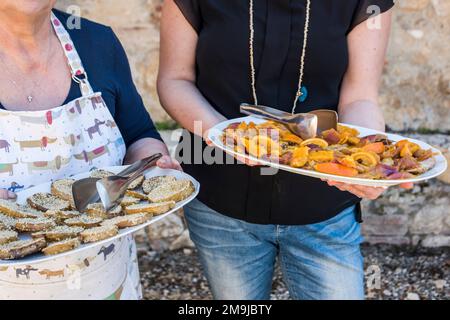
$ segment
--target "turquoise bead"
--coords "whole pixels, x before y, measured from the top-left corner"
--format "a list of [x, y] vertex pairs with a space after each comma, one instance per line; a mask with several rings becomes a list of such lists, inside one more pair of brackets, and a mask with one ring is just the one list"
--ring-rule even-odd
[[302, 86], [301, 91], [302, 95], [299, 97], [299, 101], [302, 102], [306, 101], [306, 100], [308, 96], [308, 91], [306, 87], [304, 86]]

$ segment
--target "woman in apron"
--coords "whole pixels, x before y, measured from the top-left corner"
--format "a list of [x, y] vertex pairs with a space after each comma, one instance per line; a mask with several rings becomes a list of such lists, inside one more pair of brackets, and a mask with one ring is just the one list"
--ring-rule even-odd
[[[114, 166], [132, 162], [158, 152], [168, 153], [153, 124], [132, 81], [130, 69], [124, 50], [110, 28], [82, 19], [79, 30], [65, 28], [70, 16], [52, 9], [55, 0], [31, 1], [3, 0], [0, 5], [0, 69], [0, 198], [13, 200], [16, 192], [38, 184], [108, 166]], [[141, 291], [135, 244], [131, 235], [68, 257], [54, 259], [49, 262], [0, 269], [0, 299], [141, 299]], [[167, 168], [180, 168], [176, 162], [165, 155], [157, 165]]]

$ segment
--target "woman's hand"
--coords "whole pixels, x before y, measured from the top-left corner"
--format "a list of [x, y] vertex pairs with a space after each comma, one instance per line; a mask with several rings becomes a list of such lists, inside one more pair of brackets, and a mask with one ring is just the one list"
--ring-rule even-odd
[[131, 164], [135, 162], [158, 153], [164, 154], [156, 163], [158, 167], [165, 169], [172, 169], [182, 171], [181, 165], [177, 160], [173, 159], [169, 156], [169, 152], [166, 145], [161, 141], [156, 139], [150, 138], [145, 138], [139, 140], [131, 145], [128, 149], [124, 164]]
[[[362, 199], [375, 200], [381, 196], [388, 188], [386, 187], [372, 187], [345, 183], [334, 181], [326, 181], [328, 185], [333, 186], [337, 188], [342, 191], [347, 191]], [[406, 189], [413, 189], [413, 183], [407, 183], [405, 184], [401, 184], [400, 187]]]
[[9, 200], [13, 200], [17, 198], [17, 195], [15, 193], [5, 189], [0, 189], [0, 199]]
[[167, 156], [164, 156], [157, 161], [157, 166], [163, 169], [172, 169], [180, 171], [183, 171], [181, 166], [179, 162], [175, 159], [171, 158], [172, 157], [165, 155]]

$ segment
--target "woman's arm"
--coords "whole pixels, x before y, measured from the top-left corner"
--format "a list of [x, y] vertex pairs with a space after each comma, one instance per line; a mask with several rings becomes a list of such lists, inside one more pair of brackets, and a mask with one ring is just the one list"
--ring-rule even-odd
[[[195, 60], [198, 37], [196, 32], [182, 14], [173, 0], [166, 0], [163, 6], [161, 24], [160, 59], [159, 71], [157, 85], [161, 104], [168, 113], [174, 119], [184, 128], [195, 134], [204, 138], [206, 143], [210, 144], [207, 138], [207, 133], [210, 128], [227, 119], [215, 110], [198, 89], [196, 85], [196, 71]], [[238, 156], [234, 156], [237, 160], [250, 166], [258, 165], [257, 163]]]
[[166, 145], [160, 140], [152, 138], [143, 138], [133, 143], [127, 150], [126, 156], [123, 164], [131, 164], [137, 161], [145, 158], [157, 153], [163, 154], [163, 156], [157, 163], [158, 167], [169, 169], [182, 170], [182, 169], [178, 161], [170, 157], [169, 152]]
[[[173, 0], [166, 0], [163, 5], [161, 25], [160, 64], [157, 84], [160, 100], [162, 105], [172, 118], [176, 120], [181, 126], [194, 133], [203, 136], [211, 127], [226, 119], [216, 111], [204, 97], [197, 88], [195, 83], [196, 79], [195, 56], [198, 38], [197, 33], [181, 13], [178, 7]], [[201, 124], [201, 132], [194, 127], [195, 121], [201, 121], [197, 125]]]
[[121, 131], [127, 147], [127, 152], [124, 160], [124, 164], [130, 164], [157, 153], [161, 153], [165, 156], [157, 162], [158, 166], [165, 168], [182, 169], [177, 161], [170, 158], [169, 153], [145, 107], [141, 97], [133, 81], [130, 66], [124, 49], [119, 40], [111, 29], [111, 40], [114, 59], [113, 69], [115, 74], [116, 88], [116, 101], [114, 118], [118, 126]]
[[151, 138], [144, 138], [135, 142], [128, 147], [126, 155], [124, 162], [126, 164], [130, 164], [139, 160], [150, 156], [157, 153], [160, 153], [164, 155], [169, 155], [168, 149], [165, 144], [161, 141], [157, 139]]
[[0, 199], [11, 200], [13, 200], [17, 198], [17, 195], [15, 193], [5, 189], [0, 189]]
[[[378, 104], [378, 98], [380, 82], [385, 60], [385, 56], [390, 32], [392, 12], [389, 10], [379, 16], [381, 28], [377, 29], [369, 29], [367, 23], [361, 23], [352, 30], [348, 36], [349, 60], [349, 65], [343, 80], [340, 95], [340, 100], [338, 109], [340, 121], [346, 123], [357, 125], [381, 131], [385, 131], [385, 121], [381, 110]], [[376, 199], [386, 190], [383, 188], [377, 188], [346, 184], [329, 180], [328, 184], [336, 187], [343, 191], [347, 191], [352, 193], [361, 198]], [[403, 185], [404, 188], [410, 188], [411, 184]]]
[[338, 112], [342, 122], [361, 126], [381, 131], [385, 131], [385, 123], [383, 115], [379, 107], [378, 102], [379, 87], [383, 69], [385, 62], [385, 57], [391, 26], [391, 11], [387, 11], [379, 16], [381, 29], [370, 29], [367, 23], [362, 23], [355, 27], [348, 36], [349, 60], [349, 65], [342, 84]]

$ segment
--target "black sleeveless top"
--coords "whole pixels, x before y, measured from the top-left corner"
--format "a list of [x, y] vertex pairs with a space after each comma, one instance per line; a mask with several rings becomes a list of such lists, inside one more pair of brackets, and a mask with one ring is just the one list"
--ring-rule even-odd
[[[329, 219], [348, 207], [359, 204], [360, 199], [346, 192], [342, 192], [320, 180], [280, 171], [275, 175], [261, 175], [260, 167], [249, 167], [244, 165], [186, 164], [182, 167], [202, 184], [199, 199], [213, 209], [225, 215], [252, 223], [267, 224], [298, 225], [316, 223]], [[242, 102], [253, 103], [250, 81], [249, 50], [249, 0], [175, 0], [181, 11], [198, 34], [198, 41], [196, 55], [197, 87], [216, 110], [229, 119], [240, 117], [239, 106]], [[304, 112], [324, 108], [337, 110], [341, 84], [348, 65], [347, 35], [357, 25], [370, 17], [390, 9], [394, 4], [392, 0], [312, 0], [311, 5], [311, 16], [303, 82], [309, 92], [307, 100], [297, 106], [297, 112]], [[260, 104], [271, 106], [290, 112], [298, 83], [300, 57], [303, 40], [306, 5], [306, 0], [254, 0], [256, 88]], [[185, 156], [190, 144], [193, 164], [193, 147], [196, 143], [182, 144], [195, 136], [184, 136], [179, 147], [181, 155]]]

